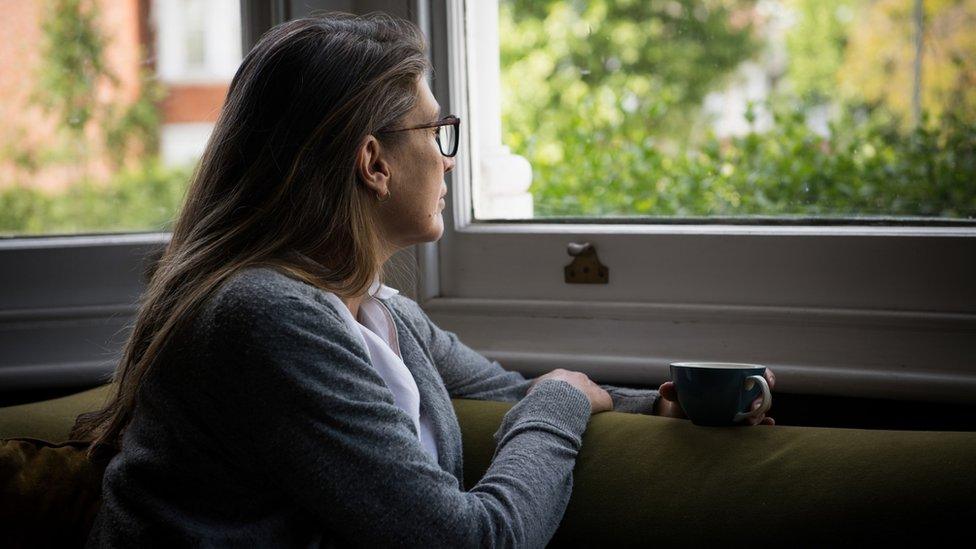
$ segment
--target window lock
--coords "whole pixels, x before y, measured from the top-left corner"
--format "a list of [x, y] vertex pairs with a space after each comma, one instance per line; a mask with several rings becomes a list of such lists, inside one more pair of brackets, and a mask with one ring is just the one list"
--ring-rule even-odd
[[609, 276], [608, 268], [600, 263], [594, 246], [589, 243], [571, 243], [567, 247], [568, 254], [574, 258], [570, 264], [564, 267], [565, 282], [571, 284], [607, 284]]

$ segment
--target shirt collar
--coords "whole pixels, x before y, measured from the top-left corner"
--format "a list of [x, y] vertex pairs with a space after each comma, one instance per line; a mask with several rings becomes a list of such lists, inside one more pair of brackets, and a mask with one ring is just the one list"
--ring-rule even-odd
[[399, 291], [383, 284], [379, 282], [379, 277], [377, 276], [371, 285], [368, 290], [368, 295], [380, 299], [387, 299], [399, 293]]

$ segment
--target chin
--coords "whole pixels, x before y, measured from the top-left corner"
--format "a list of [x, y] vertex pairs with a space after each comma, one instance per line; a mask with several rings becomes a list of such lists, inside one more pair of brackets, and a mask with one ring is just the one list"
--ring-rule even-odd
[[404, 247], [412, 245], [433, 242], [437, 241], [442, 237], [444, 230], [442, 222], [437, 222], [424, 230], [415, 232], [409, 237], [401, 241], [400, 246]]
[[424, 242], [433, 242], [438, 240], [442, 237], [444, 230], [443, 221], [438, 214], [438, 220], [432, 230], [428, 233], [427, 238]]

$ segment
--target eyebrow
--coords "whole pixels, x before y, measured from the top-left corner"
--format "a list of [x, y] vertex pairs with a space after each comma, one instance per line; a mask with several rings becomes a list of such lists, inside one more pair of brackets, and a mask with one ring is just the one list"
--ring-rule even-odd
[[442, 113], [442, 109], [438, 104], [438, 106], [437, 110], [436, 110], [432, 120], [435, 121], [439, 121], [441, 118]]

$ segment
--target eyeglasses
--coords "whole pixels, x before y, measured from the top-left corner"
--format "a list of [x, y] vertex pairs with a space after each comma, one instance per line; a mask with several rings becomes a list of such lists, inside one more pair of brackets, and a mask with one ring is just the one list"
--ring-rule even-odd
[[460, 118], [453, 115], [449, 115], [436, 122], [419, 126], [388, 130], [382, 130], [376, 133], [392, 133], [412, 130], [437, 128], [438, 132], [435, 138], [439, 146], [441, 154], [446, 157], [452, 157], [456, 155], [458, 147]]

